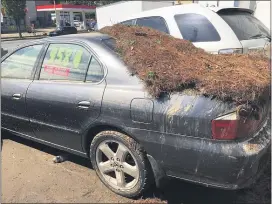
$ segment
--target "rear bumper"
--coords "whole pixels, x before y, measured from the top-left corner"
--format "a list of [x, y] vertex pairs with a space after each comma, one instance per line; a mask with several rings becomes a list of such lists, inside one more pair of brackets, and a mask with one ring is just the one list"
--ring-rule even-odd
[[[267, 122], [265, 126], [256, 134], [254, 138], [238, 143], [221, 144], [220, 147], [210, 148], [206, 146], [199, 157], [198, 164], [198, 168], [196, 167], [194, 174], [191, 174], [192, 181], [199, 181], [204, 184], [210, 186], [227, 189], [239, 189], [249, 187], [261, 174], [271, 159], [271, 124]], [[179, 172], [174, 172], [170, 170], [168, 173], [170, 176], [174, 176], [186, 179], [186, 174], [178, 176]]]
[[[219, 188], [229, 190], [234, 190], [246, 188], [250, 187], [262, 174], [265, 169], [268, 165], [270, 159], [270, 150], [267, 150], [266, 152], [258, 156], [252, 156], [247, 159], [244, 158], [246, 162], [239, 164], [239, 162], [232, 162], [228, 161], [220, 167], [216, 166], [211, 166], [204, 171], [210, 170], [209, 173], [203, 174], [203, 167], [200, 174], [194, 174], [177, 171], [167, 170], [167, 176], [172, 177], [191, 182], [200, 184], [209, 187]], [[230, 170], [228, 171], [232, 173], [225, 173], [226, 170]], [[223, 173], [220, 175], [215, 171]], [[243, 158], [240, 158], [240, 161], [243, 160]], [[220, 170], [225, 169], [222, 171]]]
[[[249, 187], [259, 176], [269, 162], [271, 149], [271, 125], [269, 120], [260, 131], [253, 138], [240, 142], [221, 142], [190, 137], [184, 137], [176, 135], [161, 135], [149, 132], [148, 137], [144, 137], [143, 145], [146, 150], [156, 161], [166, 174], [168, 176], [173, 177], [207, 186], [228, 189], [239, 189]], [[146, 133], [141, 133], [141, 135], [148, 134]]]

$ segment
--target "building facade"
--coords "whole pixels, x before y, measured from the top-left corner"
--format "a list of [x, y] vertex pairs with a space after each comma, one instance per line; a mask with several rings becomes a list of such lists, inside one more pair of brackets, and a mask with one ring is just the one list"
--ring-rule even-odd
[[[177, 1], [173, 1], [174, 4], [179, 4], [198, 3], [205, 6], [209, 6], [232, 7], [238, 7], [247, 8], [253, 10], [255, 17], [262, 21], [270, 30], [270, 26], [271, 12], [270, 10], [271, 6], [271, 1], [247, 1], [233, 0], [225, 1], [221, 0], [213, 1], [199, 1], [195, 0], [187, 1], [179, 0]], [[27, 10], [26, 14], [25, 19], [21, 21], [22, 28], [29, 26], [35, 22], [36, 25], [44, 27], [47, 26], [52, 25], [52, 16], [50, 11], [39, 11], [38, 13], [36, 7], [40, 5], [46, 5], [50, 4], [50, 0], [36, 0], [30, 1], [26, 1], [26, 6]], [[1, 10], [1, 22], [2, 30], [12, 31], [16, 29], [15, 23], [12, 19], [5, 15], [3, 8]]]
[[[34, 23], [38, 26], [42, 25], [47, 26], [49, 21], [45, 21], [44, 23], [44, 19], [50, 19], [49, 17], [50, 13], [48, 12], [37, 12], [36, 7], [38, 5], [49, 4], [49, 0], [39, 0], [33, 1], [35, 0], [31, 1], [26, 1], [26, 12], [25, 19], [22, 19], [20, 23], [22, 31], [23, 30], [27, 30], [25, 29], [33, 23]], [[5, 14], [4, 8], [1, 5], [1, 30], [4, 32], [9, 32], [16, 31], [17, 29], [15, 25], [16, 25], [14, 20]]]

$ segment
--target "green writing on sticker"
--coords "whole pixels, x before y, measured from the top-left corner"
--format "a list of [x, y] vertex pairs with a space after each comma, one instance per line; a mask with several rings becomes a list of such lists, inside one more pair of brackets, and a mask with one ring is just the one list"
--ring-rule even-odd
[[54, 61], [58, 64], [61, 65], [63, 64], [63, 53], [65, 52], [65, 48], [59, 48], [58, 51], [57, 55], [57, 59]]
[[54, 62], [58, 52], [59, 47], [58, 49], [58, 47], [54, 47], [50, 52], [50, 57], [49, 62], [52, 63]]
[[68, 48], [65, 50], [65, 53], [63, 61], [63, 66], [67, 66], [68, 65], [70, 61], [70, 57], [72, 56], [73, 50]]
[[78, 50], [75, 55], [74, 58], [73, 62], [74, 68], [78, 68], [80, 63], [81, 63], [82, 55], [83, 55], [83, 51], [82, 50]]
[[[73, 55], [73, 49], [69, 48], [57, 47], [51, 48], [49, 62], [51, 64], [57, 64], [65, 67], [72, 63], [73, 66], [73, 68], [78, 68], [81, 62], [83, 54], [83, 50], [77, 50], [74, 55], [74, 56]], [[71, 60], [71, 59], [72, 55], [73, 57], [73, 63]]]

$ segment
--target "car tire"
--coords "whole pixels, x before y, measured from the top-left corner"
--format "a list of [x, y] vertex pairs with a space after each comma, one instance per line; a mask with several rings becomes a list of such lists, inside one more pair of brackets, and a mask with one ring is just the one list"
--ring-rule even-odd
[[96, 135], [93, 140], [90, 147], [90, 157], [92, 165], [101, 181], [111, 190], [117, 194], [125, 197], [132, 198], [136, 198], [143, 194], [153, 182], [152, 170], [149, 163], [145, 153], [140, 145], [136, 141], [124, 134], [114, 131], [103, 131]]

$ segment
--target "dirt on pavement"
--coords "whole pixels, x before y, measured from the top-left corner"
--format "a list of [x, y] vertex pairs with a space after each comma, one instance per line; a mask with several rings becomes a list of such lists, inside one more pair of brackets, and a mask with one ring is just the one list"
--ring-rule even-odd
[[242, 204], [257, 203], [261, 204], [270, 203], [271, 185], [270, 167], [251, 190], [234, 191], [230, 191], [208, 188], [180, 181], [176, 179], [171, 181], [161, 190], [155, 189], [151, 189], [144, 198], [137, 200], [133, 200], [122, 197], [115, 194], [105, 187], [99, 180], [91, 166], [89, 160], [73, 155], [68, 155], [68, 161], [61, 163], [53, 163], [53, 157], [64, 153], [57, 150], [37, 143], [20, 138], [16, 136], [9, 135], [4, 141], [2, 152], [2, 161], [1, 165], [2, 171], [2, 203], [99, 203], [156, 203], [203, 204], [209, 204], [216, 203], [225, 204], [240, 203]]
[[[7, 203], [13, 202], [14, 203], [57, 203], [63, 202], [68, 203], [103, 203], [112, 202], [116, 203], [123, 202], [127, 203], [131, 200], [119, 196], [113, 193], [103, 185], [95, 174], [95, 171], [91, 170], [88, 166], [81, 166], [69, 161], [57, 164], [52, 161], [55, 155], [43, 151], [39, 151], [35, 149], [10, 140], [4, 140], [2, 155], [2, 202]], [[44, 145], [43, 148], [47, 148]]]
[[[43, 28], [35, 29], [36, 32], [35, 35], [33, 33], [23, 32], [22, 33], [22, 37], [26, 37], [41, 36], [45, 33], [48, 33], [54, 30], [56, 28], [52, 27], [48, 27], [50, 28]], [[1, 39], [17, 38], [19, 37], [19, 35], [16, 31], [16, 33], [9, 33], [1, 34]]]

